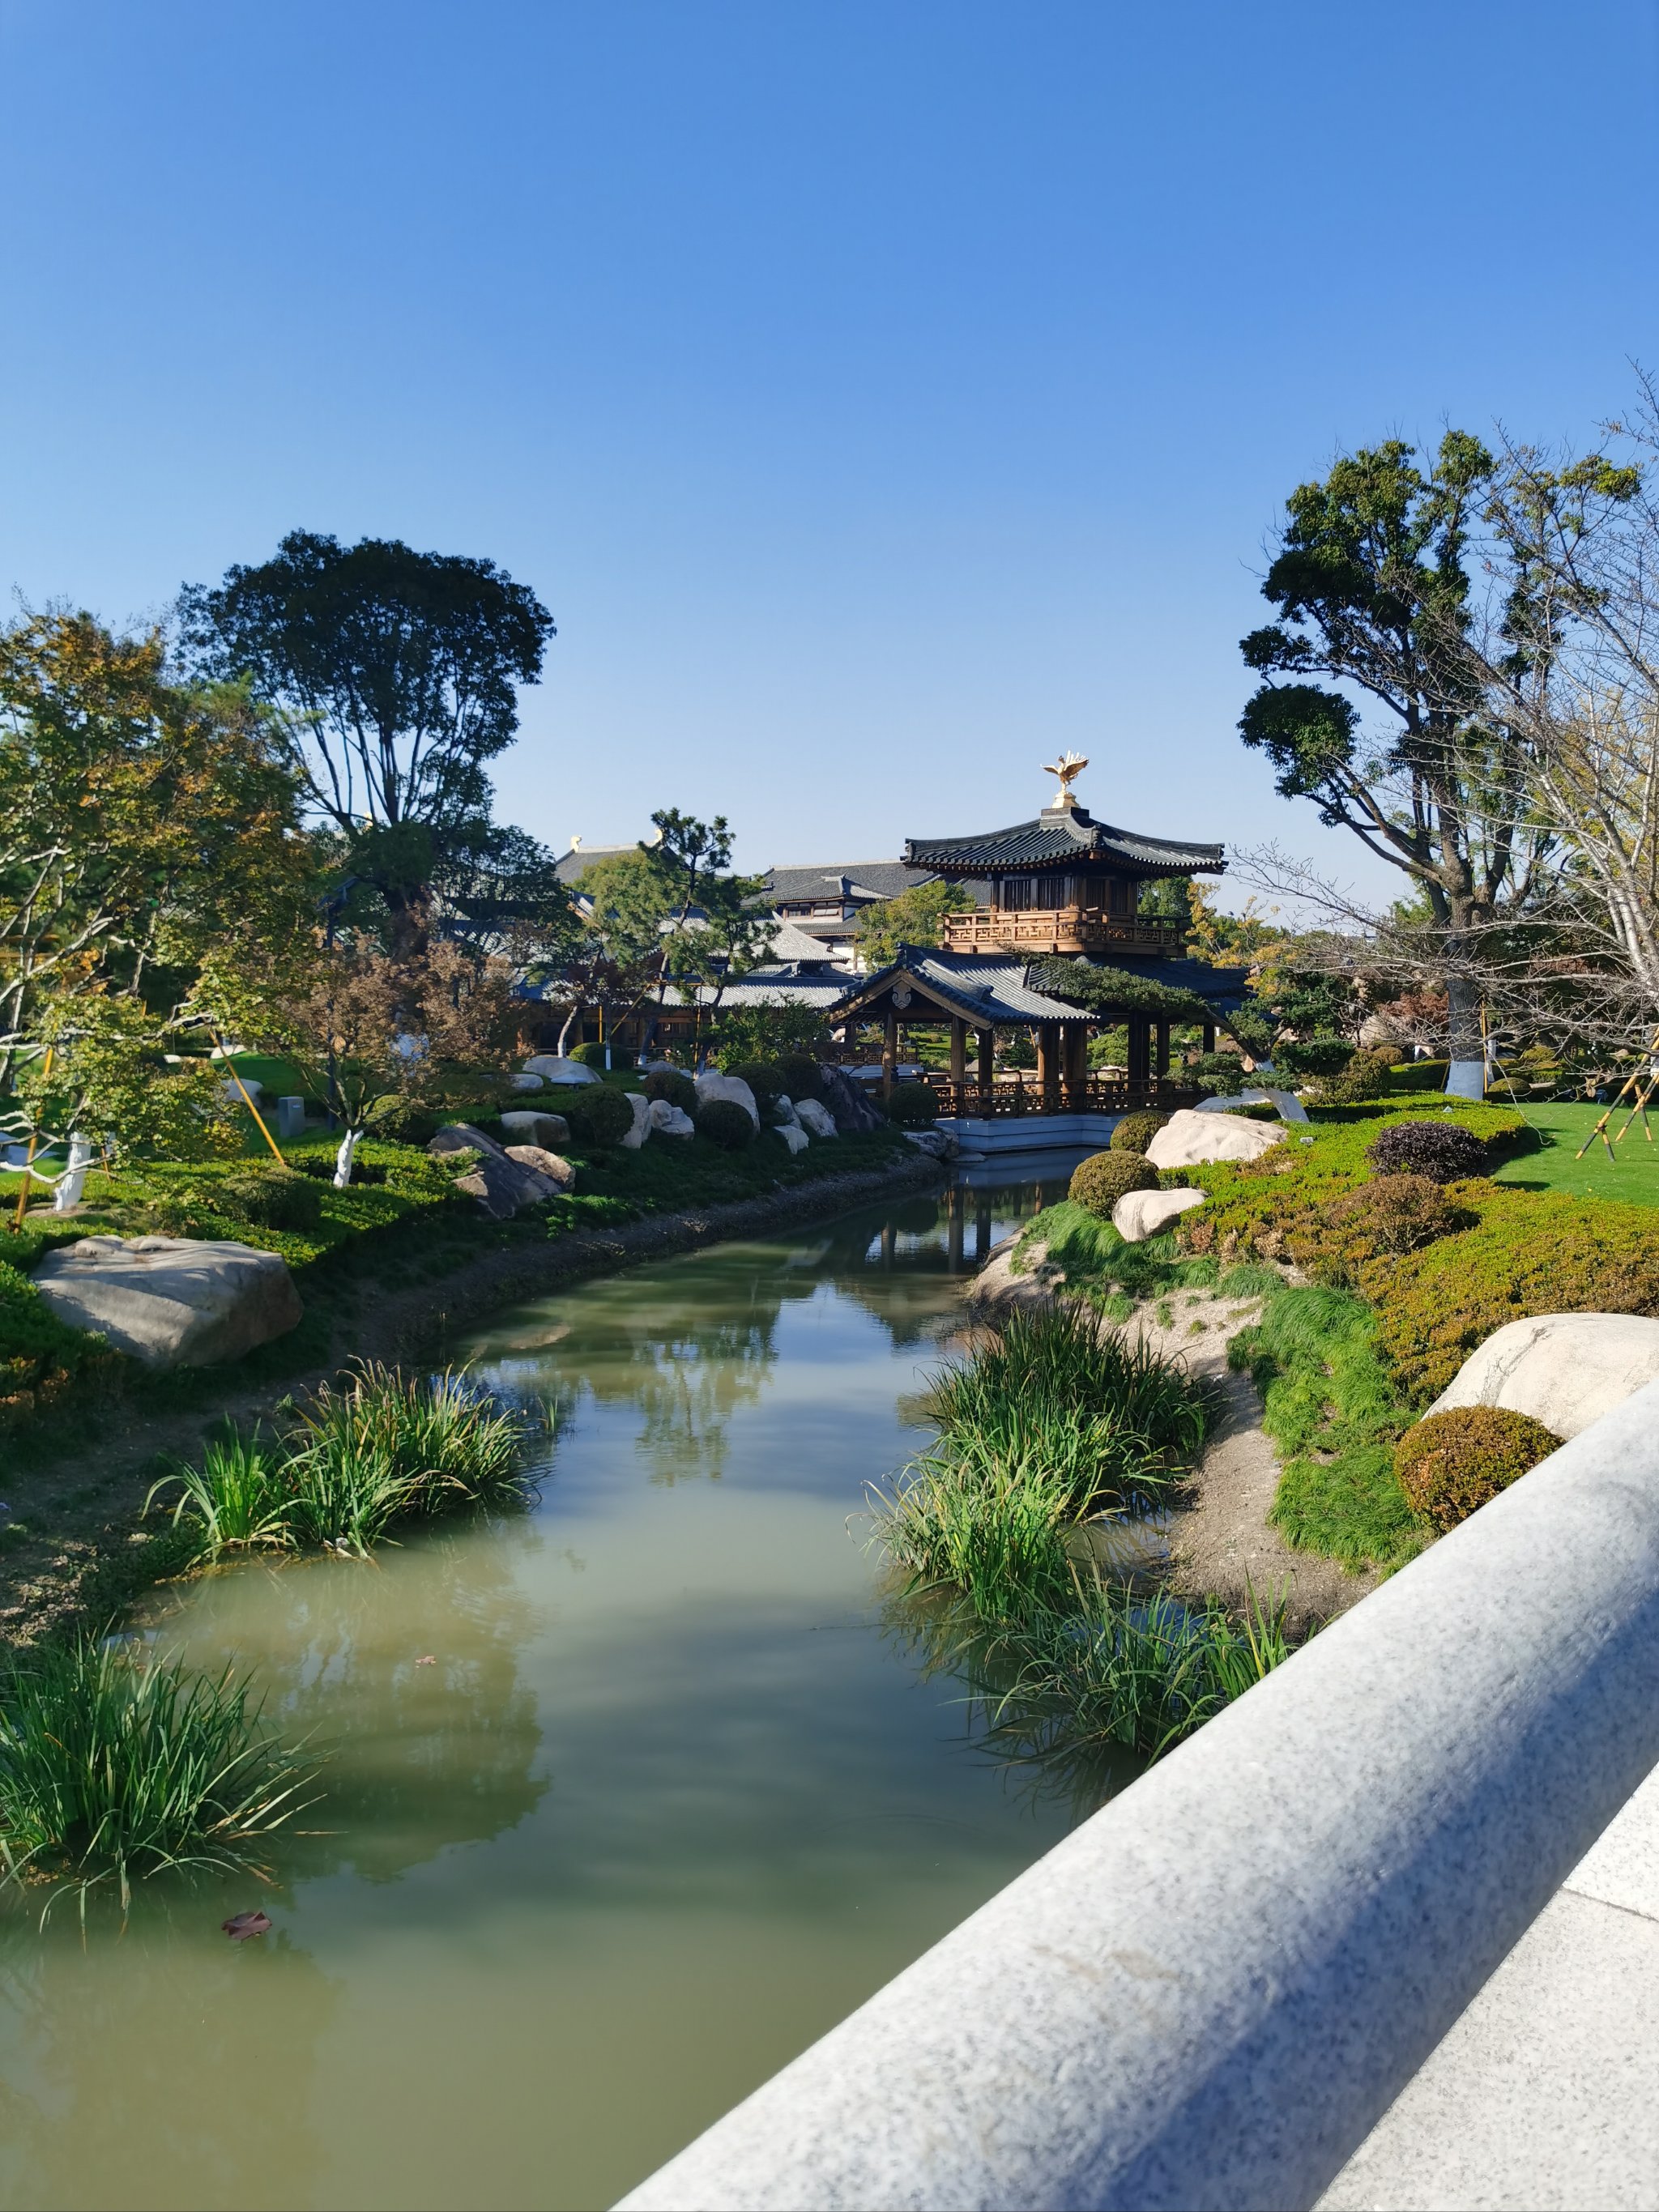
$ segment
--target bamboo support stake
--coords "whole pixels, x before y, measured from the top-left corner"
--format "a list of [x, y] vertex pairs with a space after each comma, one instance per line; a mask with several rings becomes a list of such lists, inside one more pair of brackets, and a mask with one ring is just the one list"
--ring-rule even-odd
[[288, 1164], [237, 1071], [228, 1057], [222, 1040], [216, 1036], [213, 1040], [223, 1063], [228, 1068], [231, 1077], [278, 1164], [285, 1167]]
[[[1606, 1136], [1606, 1127], [1628, 1091], [1638, 1086], [1643, 1077], [1639, 1069], [1628, 1077], [1576, 1155], [1575, 1159], [1582, 1159], [1600, 1136], [1606, 1146], [1610, 1160], [1615, 1158], [1612, 1140]], [[1654, 1054], [1659, 1054], [1659, 1030], [1656, 1030], [1654, 1038], [1648, 1049], [1647, 1057], [1650, 1062]]]
[[[30, 1169], [37, 1150], [38, 1133], [32, 1132], [28, 1141], [21, 1182], [13, 1225], [14, 1233], [21, 1233], [24, 1224], [31, 1181]], [[48, 1045], [43, 1071], [43, 1079], [49, 1079], [55, 1054], [55, 1045]]]
[[1613, 1142], [1621, 1143], [1639, 1115], [1644, 1127], [1645, 1139], [1650, 1144], [1654, 1141], [1648, 1115], [1648, 1104], [1659, 1089], [1659, 1070], [1650, 1061], [1648, 1083], [1639, 1092], [1624, 1127]]

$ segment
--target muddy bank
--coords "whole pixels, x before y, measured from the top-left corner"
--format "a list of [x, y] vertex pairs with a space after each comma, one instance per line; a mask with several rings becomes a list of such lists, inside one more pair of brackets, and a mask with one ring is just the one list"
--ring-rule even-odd
[[[1262, 1428], [1262, 1403], [1250, 1376], [1229, 1370], [1226, 1348], [1231, 1338], [1260, 1317], [1260, 1302], [1230, 1299], [1208, 1289], [1182, 1289], [1140, 1306], [1127, 1326], [1164, 1357], [1179, 1357], [1190, 1374], [1212, 1384], [1218, 1401], [1218, 1418], [1199, 1465], [1174, 1507], [1168, 1531], [1170, 1586], [1182, 1597], [1217, 1596], [1231, 1609], [1243, 1609], [1249, 1599], [1284, 1604], [1287, 1625], [1297, 1636], [1346, 1609], [1377, 1585], [1380, 1573], [1351, 1574], [1336, 1561], [1290, 1547], [1268, 1518], [1281, 1471], [1275, 1449]], [[1008, 1307], [1048, 1304], [1065, 1294], [1065, 1276], [1038, 1243], [1029, 1248], [1016, 1274], [1012, 1238], [994, 1251], [965, 1293], [970, 1310], [989, 1314]]]
[[757, 1197], [642, 1219], [611, 1229], [571, 1232], [539, 1244], [480, 1254], [435, 1285], [366, 1280], [342, 1296], [328, 1360], [308, 1370], [256, 1389], [227, 1368], [221, 1393], [183, 1412], [149, 1414], [129, 1408], [89, 1409], [88, 1435], [35, 1464], [9, 1464], [0, 1443], [0, 1637], [18, 1643], [84, 1620], [96, 1626], [169, 1564], [164, 1535], [138, 1525], [145, 1494], [164, 1457], [192, 1454], [207, 1431], [225, 1417], [248, 1423], [267, 1415], [285, 1398], [327, 1379], [353, 1358], [443, 1358], [448, 1340], [503, 1305], [714, 1242], [766, 1235], [942, 1185], [946, 1173], [934, 1159], [915, 1152], [884, 1169], [840, 1174]]

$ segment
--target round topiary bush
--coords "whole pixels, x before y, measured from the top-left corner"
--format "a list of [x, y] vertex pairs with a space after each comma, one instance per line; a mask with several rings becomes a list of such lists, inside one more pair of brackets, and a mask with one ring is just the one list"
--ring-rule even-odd
[[226, 1177], [219, 1186], [219, 1210], [234, 1219], [279, 1231], [301, 1232], [316, 1227], [321, 1219], [323, 1193], [319, 1182], [301, 1173], [273, 1166], [268, 1169], [251, 1168]]
[[633, 1127], [633, 1111], [625, 1093], [609, 1085], [595, 1084], [573, 1089], [561, 1103], [562, 1110], [570, 1129], [572, 1139], [579, 1145], [602, 1149], [617, 1146]]
[[1413, 1511], [1441, 1529], [1453, 1528], [1559, 1448], [1560, 1440], [1538, 1421], [1522, 1413], [1495, 1407], [1476, 1406], [1433, 1413], [1407, 1432], [1395, 1448], [1395, 1472]]
[[769, 1121], [772, 1109], [780, 1097], [787, 1094], [782, 1068], [777, 1062], [757, 1060], [737, 1063], [722, 1070], [729, 1077], [745, 1082], [750, 1087], [763, 1121]]
[[1449, 1121], [1412, 1121], [1394, 1124], [1384, 1129], [1367, 1150], [1366, 1158], [1378, 1174], [1421, 1176], [1440, 1184], [1486, 1174], [1489, 1164], [1486, 1146], [1468, 1130]]
[[1158, 1111], [1149, 1109], [1126, 1114], [1112, 1130], [1108, 1146], [1111, 1151], [1144, 1155], [1147, 1146], [1158, 1131], [1167, 1124], [1170, 1115]]
[[796, 1104], [804, 1099], [821, 1099], [823, 1090], [823, 1074], [819, 1064], [807, 1054], [789, 1054], [782, 1056], [777, 1064], [785, 1092]]
[[736, 1152], [746, 1149], [758, 1133], [747, 1110], [733, 1100], [711, 1100], [699, 1107], [696, 1118], [696, 1133], [724, 1149]]
[[698, 1103], [696, 1084], [690, 1076], [678, 1070], [655, 1070], [647, 1076], [643, 1088], [648, 1100], [664, 1099], [672, 1105], [695, 1117]]
[[1073, 1171], [1068, 1187], [1068, 1198], [1101, 1218], [1109, 1220], [1117, 1200], [1131, 1191], [1158, 1188], [1158, 1172], [1143, 1155], [1128, 1150], [1106, 1151], [1085, 1158]]
[[1447, 1198], [1439, 1182], [1417, 1174], [1380, 1174], [1334, 1204], [1328, 1218], [1337, 1230], [1355, 1231], [1370, 1249], [1367, 1256], [1381, 1253], [1399, 1255], [1419, 1250], [1438, 1238], [1470, 1225], [1474, 1218]]
[[614, 1070], [629, 1070], [635, 1066], [635, 1055], [631, 1050], [618, 1046], [588, 1041], [577, 1046], [568, 1057], [597, 1070], [604, 1070], [607, 1065]]
[[902, 1127], [930, 1127], [938, 1116], [938, 1099], [931, 1088], [924, 1083], [909, 1082], [896, 1084], [884, 1103], [890, 1120]]

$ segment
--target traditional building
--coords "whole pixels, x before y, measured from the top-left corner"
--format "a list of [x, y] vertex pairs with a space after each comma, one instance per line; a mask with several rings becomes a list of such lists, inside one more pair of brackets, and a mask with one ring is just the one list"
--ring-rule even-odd
[[854, 965], [857, 923], [862, 914], [917, 884], [933, 880], [933, 871], [898, 860], [814, 866], [778, 866], [766, 872], [763, 892], [780, 921], [823, 943], [845, 968]]
[[[1207, 1048], [1246, 995], [1245, 975], [1186, 957], [1187, 924], [1139, 912], [1143, 884], [1223, 871], [1221, 845], [1156, 838], [1099, 823], [1079, 805], [1070, 787], [1087, 761], [1068, 753], [1048, 771], [1060, 780], [1058, 794], [1036, 818], [976, 836], [909, 840], [905, 863], [950, 881], [984, 887], [981, 904], [945, 919], [940, 948], [903, 947], [896, 961], [849, 990], [832, 1012], [836, 1023], [883, 1022], [886, 1079], [897, 1061], [900, 1025], [948, 1022], [951, 1037], [950, 1077], [933, 1079], [946, 1114], [979, 1117], [1012, 1112], [1115, 1112], [1151, 1099], [1175, 1099], [1170, 1079], [1170, 1029], [1176, 1021], [1199, 1024]], [[1037, 1066], [1032, 1085], [996, 1082], [994, 1045], [998, 1030], [1027, 1030], [1036, 1041]], [[1121, 1077], [1096, 1078], [1087, 1066], [1090, 1032], [1121, 1024], [1127, 1029], [1127, 1068]], [[1085, 968], [1073, 996], [1054, 963], [1067, 957]]]

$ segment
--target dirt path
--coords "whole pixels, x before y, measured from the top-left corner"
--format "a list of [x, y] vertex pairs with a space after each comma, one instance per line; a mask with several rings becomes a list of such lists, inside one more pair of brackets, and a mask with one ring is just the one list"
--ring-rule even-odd
[[192, 1454], [207, 1430], [226, 1416], [247, 1424], [269, 1414], [283, 1398], [325, 1380], [352, 1358], [392, 1359], [442, 1357], [447, 1341], [493, 1311], [582, 1278], [606, 1273], [719, 1241], [772, 1233], [938, 1185], [943, 1171], [933, 1158], [916, 1153], [884, 1170], [832, 1176], [779, 1193], [481, 1255], [434, 1286], [365, 1282], [341, 1299], [330, 1361], [262, 1388], [238, 1387], [234, 1369], [225, 1371], [223, 1394], [184, 1412], [149, 1414], [125, 1407], [89, 1410], [87, 1438], [36, 1464], [0, 1449], [0, 1492], [4, 1493], [0, 1539], [0, 1638], [21, 1643], [81, 1616], [102, 1620], [154, 1576], [153, 1534], [137, 1527], [143, 1498], [162, 1457]]
[[[1262, 1430], [1262, 1403], [1249, 1376], [1228, 1370], [1228, 1340], [1260, 1316], [1259, 1303], [1229, 1300], [1210, 1291], [1184, 1290], [1141, 1306], [1128, 1326], [1164, 1356], [1181, 1358], [1191, 1375], [1212, 1382], [1220, 1397], [1219, 1419], [1168, 1530], [1170, 1584], [1185, 1596], [1216, 1595], [1231, 1607], [1243, 1607], [1252, 1590], [1259, 1600], [1284, 1602], [1287, 1624], [1297, 1634], [1344, 1611], [1377, 1584], [1378, 1574], [1351, 1575], [1336, 1562], [1290, 1548], [1267, 1518], [1281, 1471], [1274, 1448]], [[989, 1311], [1000, 1306], [1048, 1303], [1065, 1293], [1064, 1273], [1048, 1265], [1039, 1247], [1030, 1251], [1026, 1273], [1012, 1273], [1011, 1239], [994, 1249], [965, 1293], [971, 1304]]]

